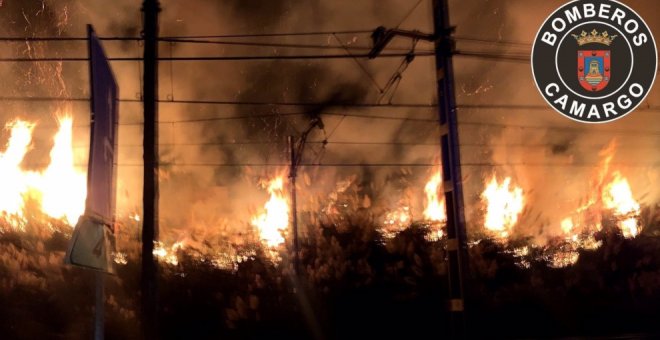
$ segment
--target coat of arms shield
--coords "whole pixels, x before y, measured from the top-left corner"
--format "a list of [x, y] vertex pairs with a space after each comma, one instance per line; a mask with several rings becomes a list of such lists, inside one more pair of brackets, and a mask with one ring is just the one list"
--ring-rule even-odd
[[610, 80], [611, 62], [611, 51], [607, 50], [578, 50], [578, 79], [581, 86], [588, 91], [593, 92], [597, 92], [603, 90], [608, 84]]

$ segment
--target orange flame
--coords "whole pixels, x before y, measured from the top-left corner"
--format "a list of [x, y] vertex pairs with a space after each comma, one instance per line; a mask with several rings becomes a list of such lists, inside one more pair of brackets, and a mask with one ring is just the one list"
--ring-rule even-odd
[[7, 124], [5, 128], [10, 129], [10, 135], [5, 152], [0, 154], [0, 212], [4, 221], [15, 229], [23, 230], [28, 222], [27, 216], [36, 216], [33, 212], [26, 214], [26, 200], [31, 199], [37, 201], [42, 213], [52, 218], [59, 219], [71, 225], [75, 224], [79, 216], [83, 213], [86, 196], [86, 175], [84, 171], [80, 171], [75, 168], [72, 144], [72, 134], [73, 122], [70, 115], [63, 115], [58, 118], [59, 127], [54, 139], [54, 145], [50, 154], [50, 162], [47, 168], [42, 172], [26, 171], [21, 168], [21, 163], [31, 146], [33, 130], [36, 124], [20, 120], [16, 120]]
[[27, 152], [31, 143], [34, 124], [19, 120], [7, 124], [6, 128], [11, 130], [9, 139], [7, 145], [6, 151], [0, 155], [0, 186], [2, 189], [0, 192], [0, 211], [4, 220], [14, 228], [20, 229], [24, 228], [26, 221], [24, 214], [24, 198], [28, 191], [28, 176], [21, 170], [20, 165], [24, 156]]
[[561, 227], [562, 231], [566, 234], [572, 234], [574, 227], [574, 223], [572, 219], [572, 218], [569, 217], [564, 219], [561, 222]]
[[165, 246], [162, 242], [154, 241], [153, 255], [157, 257], [160, 260], [171, 265], [176, 266], [179, 262], [177, 254], [180, 249], [183, 249], [184, 245], [183, 241], [176, 242], [170, 247]]
[[613, 210], [615, 217], [619, 218], [618, 226], [623, 233], [624, 237], [629, 238], [636, 237], [639, 233], [638, 217], [640, 213], [640, 205], [633, 197], [632, 191], [626, 178], [624, 178], [618, 170], [613, 173], [613, 180], [605, 186], [602, 195], [602, 200], [605, 208]]
[[73, 121], [71, 116], [64, 116], [59, 118], [59, 129], [54, 138], [54, 145], [50, 154], [51, 161], [45, 172], [40, 176], [39, 189], [42, 199], [41, 203], [43, 212], [54, 218], [60, 219], [64, 219], [70, 224], [75, 224], [84, 211], [86, 197], [87, 193], [86, 176], [85, 172], [77, 170], [74, 166], [74, 157], [72, 141], [72, 133]]
[[602, 209], [611, 210], [615, 218], [618, 220], [617, 225], [627, 239], [637, 236], [641, 230], [638, 221], [640, 210], [640, 205], [634, 198], [628, 180], [617, 170], [611, 171], [611, 162], [615, 154], [616, 148], [616, 142], [614, 139], [605, 149], [600, 152], [602, 159], [601, 163], [597, 169], [597, 173], [592, 182], [592, 190], [587, 202], [576, 210], [576, 216], [585, 220], [585, 225], [579, 224], [573, 229], [573, 233], [583, 231], [590, 232], [601, 230], [602, 226]]
[[409, 206], [402, 205], [394, 211], [389, 211], [385, 214], [382, 228], [380, 230], [381, 234], [386, 238], [390, 239], [396, 236], [400, 232], [404, 230], [409, 227], [412, 222], [412, 213]]
[[524, 207], [524, 203], [523, 190], [519, 187], [514, 187], [510, 190], [511, 181], [510, 177], [505, 178], [501, 185], [499, 184], [495, 175], [491, 179], [486, 188], [482, 194], [482, 198], [486, 201], [487, 207], [484, 226], [488, 230], [496, 233], [501, 237], [507, 237], [513, 227], [517, 222], [519, 217]]
[[437, 172], [426, 184], [424, 189], [426, 196], [426, 206], [424, 212], [424, 216], [428, 221], [441, 222], [446, 221], [446, 214], [444, 197], [440, 197], [438, 193], [442, 187], [442, 176], [440, 172]]
[[267, 246], [272, 248], [283, 244], [285, 240], [284, 236], [289, 226], [289, 205], [283, 194], [284, 184], [283, 176], [279, 176], [269, 182], [267, 189], [270, 195], [270, 199], [266, 203], [264, 207], [265, 211], [252, 219], [251, 223], [258, 229], [261, 239]]

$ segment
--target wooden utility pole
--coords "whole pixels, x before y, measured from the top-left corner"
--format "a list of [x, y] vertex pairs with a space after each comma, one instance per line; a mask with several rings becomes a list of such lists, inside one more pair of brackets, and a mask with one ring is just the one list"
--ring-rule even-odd
[[142, 321], [144, 337], [148, 339], [157, 339], [157, 314], [158, 310], [157, 291], [157, 265], [153, 256], [154, 242], [158, 237], [158, 198], [159, 194], [158, 169], [158, 131], [157, 126], [158, 116], [158, 17], [160, 10], [159, 0], [144, 0], [143, 4], [144, 64], [143, 95], [144, 117], [143, 146], [144, 150], [143, 205], [142, 256], [142, 275], [141, 282], [142, 304]]
[[439, 120], [441, 128], [441, 151], [447, 222], [447, 236], [449, 295], [449, 305], [451, 328], [451, 338], [458, 339], [466, 337], [464, 306], [464, 281], [466, 273], [467, 249], [463, 194], [459, 146], [458, 128], [455, 93], [454, 74], [452, 56], [453, 51], [452, 28], [449, 21], [448, 0], [432, 0], [433, 9], [437, 83], [437, 93], [439, 113]]
[[297, 214], [296, 181], [298, 166], [300, 165], [308, 136], [314, 128], [324, 129], [324, 124], [320, 117], [316, 116], [311, 119], [308, 127], [301, 135], [300, 139], [298, 140], [293, 136], [288, 136], [288, 142], [290, 154], [290, 170], [289, 174], [291, 189], [292, 230], [293, 234], [293, 241], [294, 255], [293, 259], [294, 263], [294, 270], [296, 274], [299, 274], [300, 265], [299, 252], [300, 252], [299, 245], [298, 223]]

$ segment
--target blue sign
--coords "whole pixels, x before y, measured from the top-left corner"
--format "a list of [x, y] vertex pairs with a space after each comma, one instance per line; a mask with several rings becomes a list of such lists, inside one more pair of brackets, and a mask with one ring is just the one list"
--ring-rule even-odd
[[88, 27], [89, 43], [91, 90], [91, 132], [90, 151], [88, 165], [88, 184], [85, 214], [81, 217], [76, 226], [67, 253], [66, 262], [72, 264], [107, 272], [112, 272], [112, 253], [114, 249], [114, 234], [116, 185], [117, 141], [118, 119], [118, 87], [113, 73], [100, 41], [90, 25]]

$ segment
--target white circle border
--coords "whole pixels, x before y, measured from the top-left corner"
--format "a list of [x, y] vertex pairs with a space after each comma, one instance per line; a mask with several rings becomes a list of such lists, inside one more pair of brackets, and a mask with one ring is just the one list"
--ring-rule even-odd
[[653, 80], [646, 94], [639, 103], [625, 114], [609, 120], [603, 121], [588, 121], [576, 119], [565, 114], [553, 106], [547, 98], [545, 97], [536, 80], [536, 76], [534, 70], [534, 55], [536, 43], [545, 23], [558, 12], [569, 4], [584, 1], [582, 0], [572, 0], [558, 8], [550, 14], [539, 28], [533, 42], [530, 63], [534, 83], [541, 96], [551, 108], [565, 117], [577, 122], [589, 124], [603, 124], [612, 122], [622, 118], [633, 112], [639, 107], [650, 92], [656, 80], [658, 71], [658, 54], [657, 45], [653, 34], [648, 25], [645, 21], [638, 13], [628, 6], [616, 0], [608, 0], [618, 4], [626, 8], [636, 14], [649, 31], [656, 55], [656, 68], [654, 74]]

